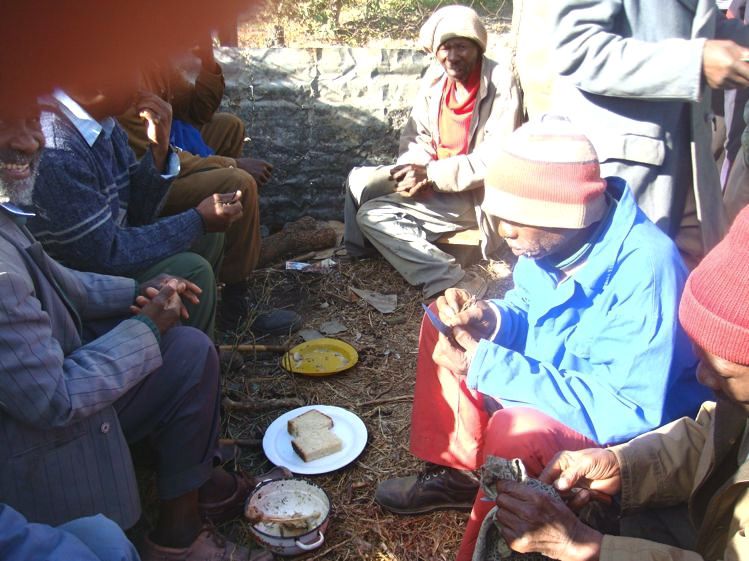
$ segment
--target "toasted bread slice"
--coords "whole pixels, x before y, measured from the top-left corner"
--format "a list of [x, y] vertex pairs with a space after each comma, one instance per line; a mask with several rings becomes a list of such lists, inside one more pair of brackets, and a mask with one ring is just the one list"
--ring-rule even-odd
[[290, 435], [294, 437], [300, 436], [303, 432], [324, 429], [331, 429], [334, 424], [333, 419], [327, 415], [315, 409], [312, 409], [292, 419], [287, 422], [287, 430]]
[[335, 453], [343, 449], [343, 444], [339, 437], [327, 428], [306, 431], [292, 440], [292, 446], [295, 452], [306, 462], [313, 461]]

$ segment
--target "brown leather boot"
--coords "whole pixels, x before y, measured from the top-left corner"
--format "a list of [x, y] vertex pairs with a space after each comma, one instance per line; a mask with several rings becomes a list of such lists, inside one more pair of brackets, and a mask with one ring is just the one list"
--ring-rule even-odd
[[423, 472], [417, 475], [386, 480], [379, 484], [375, 494], [375, 500], [385, 509], [398, 514], [419, 514], [439, 510], [453, 509], [460, 510], [470, 510], [472, 506], [479, 487], [478, 479], [470, 472], [450, 468], [428, 463]]

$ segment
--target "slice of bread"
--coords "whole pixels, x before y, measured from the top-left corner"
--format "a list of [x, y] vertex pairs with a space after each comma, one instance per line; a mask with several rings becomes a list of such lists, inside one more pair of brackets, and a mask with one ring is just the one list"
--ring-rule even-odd
[[294, 450], [306, 463], [335, 453], [343, 449], [343, 442], [328, 428], [316, 428], [318, 429], [305, 430], [293, 439], [291, 444]]
[[312, 409], [292, 419], [287, 422], [287, 431], [291, 436], [296, 437], [306, 432], [316, 430], [327, 430], [332, 428], [334, 424], [332, 418], [316, 409]]

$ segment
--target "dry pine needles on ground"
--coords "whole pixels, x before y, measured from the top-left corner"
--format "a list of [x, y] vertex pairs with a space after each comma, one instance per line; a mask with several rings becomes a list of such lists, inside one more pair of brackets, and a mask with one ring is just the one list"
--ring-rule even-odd
[[[248, 412], [232, 408], [224, 412], [223, 437], [244, 441], [238, 465], [251, 473], [265, 472], [272, 467], [263, 454], [261, 440], [265, 430], [275, 418], [300, 404], [334, 405], [348, 409], [360, 417], [367, 427], [368, 441], [363, 453], [350, 465], [331, 473], [305, 477], [325, 489], [331, 499], [332, 515], [322, 547], [299, 558], [304, 560], [425, 561], [454, 559], [468, 514], [460, 512], [440, 512], [417, 516], [397, 516], [382, 510], [373, 500], [377, 483], [390, 477], [412, 474], [421, 469], [421, 463], [409, 453], [409, 430], [422, 300], [421, 291], [409, 286], [381, 257], [356, 261], [344, 261], [328, 274], [307, 274], [270, 269], [256, 273], [252, 285], [276, 306], [288, 305], [304, 315], [306, 327], [316, 329], [325, 321], [336, 320], [347, 326], [347, 331], [334, 336], [353, 345], [359, 352], [359, 363], [348, 371], [327, 377], [307, 377], [289, 373], [279, 368], [279, 354], [244, 355], [245, 363], [222, 374], [224, 396], [235, 401], [266, 402], [270, 400], [286, 400], [287, 406]], [[501, 296], [510, 285], [511, 254], [503, 259], [481, 263], [473, 268], [489, 280], [489, 297]], [[358, 298], [348, 288], [353, 286], [387, 294], [397, 293], [398, 307], [392, 314], [382, 314]], [[227, 536], [243, 544], [254, 542], [245, 521], [237, 520], [220, 528]], [[296, 335], [288, 343], [302, 342]]]

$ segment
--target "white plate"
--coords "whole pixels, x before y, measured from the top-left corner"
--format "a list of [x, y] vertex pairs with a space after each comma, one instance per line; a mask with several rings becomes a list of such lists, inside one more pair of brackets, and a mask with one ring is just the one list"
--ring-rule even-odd
[[[367, 430], [361, 419], [353, 413], [341, 407], [321, 405], [312, 405], [298, 408], [288, 412], [275, 419], [267, 429], [263, 438], [263, 447], [265, 454], [270, 461], [276, 465], [286, 467], [296, 474], [321, 474], [336, 470], [350, 463], [358, 457], [365, 447], [367, 440]], [[343, 449], [337, 453], [309, 462], [304, 462], [294, 451], [291, 444], [292, 438], [287, 429], [287, 422], [292, 419], [311, 409], [315, 409], [331, 417], [334, 423], [332, 430], [343, 442]]]

